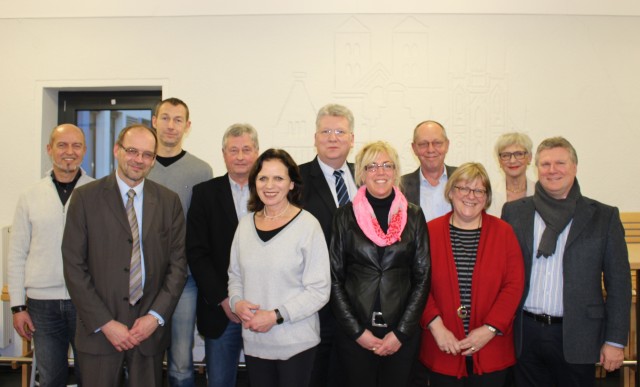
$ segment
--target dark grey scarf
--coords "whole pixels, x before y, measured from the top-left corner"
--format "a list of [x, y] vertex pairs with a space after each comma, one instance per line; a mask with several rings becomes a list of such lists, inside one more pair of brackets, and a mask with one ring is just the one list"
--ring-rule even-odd
[[568, 194], [566, 199], [554, 199], [544, 190], [539, 181], [536, 184], [533, 199], [535, 210], [538, 212], [545, 223], [546, 227], [542, 235], [536, 256], [538, 259], [541, 255], [547, 258], [555, 252], [557, 241], [559, 235], [573, 218], [575, 211], [577, 200], [581, 197], [580, 188], [576, 177], [573, 185]]

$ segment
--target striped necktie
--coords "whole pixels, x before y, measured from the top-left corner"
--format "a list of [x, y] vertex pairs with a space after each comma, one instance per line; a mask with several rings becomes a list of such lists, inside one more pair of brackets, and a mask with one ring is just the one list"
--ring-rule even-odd
[[129, 301], [130, 305], [135, 305], [141, 298], [143, 294], [142, 283], [142, 275], [141, 256], [138, 223], [133, 203], [136, 194], [134, 190], [130, 189], [127, 194], [128, 198], [126, 206], [127, 215], [133, 238], [132, 249], [132, 253], [130, 265], [129, 294]]
[[340, 170], [334, 170], [333, 174], [335, 178], [336, 193], [338, 200], [338, 207], [341, 207], [349, 203], [350, 200], [347, 188], [343, 178], [344, 171]]

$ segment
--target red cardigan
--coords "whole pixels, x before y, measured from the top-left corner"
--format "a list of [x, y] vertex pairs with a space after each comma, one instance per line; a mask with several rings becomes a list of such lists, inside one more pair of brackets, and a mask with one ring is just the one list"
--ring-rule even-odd
[[[524, 284], [524, 268], [521, 250], [512, 227], [504, 221], [482, 212], [482, 226], [476, 261], [472, 277], [470, 331], [486, 323], [498, 329], [503, 335], [497, 335], [477, 352], [473, 354], [474, 366], [474, 373], [480, 374], [502, 370], [516, 363], [512, 327], [516, 311], [522, 296]], [[460, 377], [468, 376], [463, 355], [454, 356], [446, 354], [439, 349], [433, 336], [426, 326], [437, 316], [440, 316], [444, 324], [459, 340], [465, 337], [463, 322], [457, 315], [460, 299], [457, 271], [452, 251], [449, 227], [451, 212], [428, 223], [430, 244], [432, 277], [430, 294], [419, 325], [424, 329], [421, 340], [420, 359], [430, 370], [441, 374]]]

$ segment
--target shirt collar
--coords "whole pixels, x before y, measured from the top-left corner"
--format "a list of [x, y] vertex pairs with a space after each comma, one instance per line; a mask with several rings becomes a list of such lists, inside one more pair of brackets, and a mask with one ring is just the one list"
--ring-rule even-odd
[[340, 168], [336, 169], [335, 169], [321, 161], [321, 160], [318, 156], [317, 160], [323, 173], [325, 177], [334, 178], [332, 173], [336, 170], [341, 170], [346, 173], [348, 169], [346, 159]]
[[116, 170], [115, 174], [118, 186], [122, 197], [125, 198], [127, 197], [127, 194], [130, 189], [134, 190], [136, 194], [136, 197], [140, 197], [143, 191], [145, 180], [144, 178], [141, 183], [134, 187], [131, 187], [120, 178], [117, 171]]

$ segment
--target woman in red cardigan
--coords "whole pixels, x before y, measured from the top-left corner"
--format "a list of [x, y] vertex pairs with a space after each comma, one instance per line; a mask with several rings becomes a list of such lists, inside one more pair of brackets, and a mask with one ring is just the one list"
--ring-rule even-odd
[[512, 324], [524, 288], [524, 272], [522, 254], [515, 235], [510, 225], [484, 211], [491, 205], [491, 185], [485, 169], [480, 163], [467, 163], [462, 165], [449, 177], [445, 190], [445, 196], [452, 205], [453, 211], [428, 223], [432, 264], [432, 279], [430, 292], [420, 325], [424, 330], [421, 343], [420, 359], [431, 372], [431, 386], [504, 386], [508, 368], [515, 363]]

